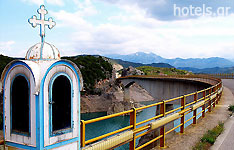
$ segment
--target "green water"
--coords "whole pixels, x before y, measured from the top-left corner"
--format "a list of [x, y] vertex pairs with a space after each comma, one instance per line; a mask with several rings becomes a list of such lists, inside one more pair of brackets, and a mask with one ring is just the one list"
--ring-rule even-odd
[[[117, 117], [101, 121], [86, 125], [86, 140], [93, 139], [91, 138], [97, 137], [110, 132], [129, 126], [129, 116], [120, 116], [118, 117]], [[156, 106], [155, 106], [143, 110], [143, 111], [137, 114], [137, 118], [136, 121], [138, 122], [154, 117], [156, 113]], [[101, 112], [97, 113], [93, 113], [81, 114], [81, 119], [83, 120], [87, 120], [103, 116], [107, 115], [106, 114], [105, 112]], [[127, 150], [129, 145], [127, 144], [126, 144], [122, 146], [115, 149], [117, 150]], [[176, 126], [180, 124], [180, 119], [178, 119], [174, 121], [174, 126]], [[186, 120], [191, 117], [194, 114], [190, 113], [185, 116], [185, 120]], [[141, 102], [145, 105], [148, 105], [156, 102], [152, 101], [149, 101], [151, 102]], [[185, 128], [186, 127], [192, 123], [192, 120], [191, 120], [185, 124]], [[174, 108], [176, 108], [180, 107], [180, 105], [174, 105]], [[136, 127], [138, 127], [142, 126], [149, 123], [149, 122], [146, 123]], [[137, 142], [136, 145], [138, 144], [139, 138], [135, 141]], [[202, 110], [200, 109], [202, 108], [198, 109], [198, 113]], [[179, 128], [178, 129], [177, 127], [176, 132], [179, 132]], [[198, 116], [196, 117], [198, 118], [202, 115]]]

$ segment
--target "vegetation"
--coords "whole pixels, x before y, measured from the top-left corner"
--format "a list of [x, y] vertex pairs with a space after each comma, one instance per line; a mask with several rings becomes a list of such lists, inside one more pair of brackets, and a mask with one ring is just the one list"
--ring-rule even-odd
[[87, 94], [98, 94], [96, 93], [95, 92], [95, 85], [97, 82], [111, 77], [112, 71], [112, 66], [109, 62], [105, 60], [100, 56], [82, 55], [83, 56], [69, 57], [63, 57], [63, 59], [71, 60], [73, 62], [78, 66], [82, 74], [84, 82], [84, 87], [86, 91]]
[[13, 60], [14, 60], [14, 58], [8, 57], [0, 54], [0, 74], [1, 74], [7, 64]]
[[175, 68], [163, 68], [148, 66], [140, 66], [142, 67], [138, 67], [136, 68], [144, 72], [146, 76], [147, 75], [183, 75], [192, 74], [189, 72], [184, 70], [180, 70]]
[[234, 112], [234, 105], [229, 105], [228, 110], [232, 112], [233, 114]]
[[218, 123], [220, 124], [211, 130], [207, 130], [209, 131], [204, 135], [203, 136], [200, 141], [200, 142], [196, 144], [193, 148], [193, 150], [208, 150], [210, 146], [214, 144], [217, 137], [223, 132], [224, 128], [224, 123]]

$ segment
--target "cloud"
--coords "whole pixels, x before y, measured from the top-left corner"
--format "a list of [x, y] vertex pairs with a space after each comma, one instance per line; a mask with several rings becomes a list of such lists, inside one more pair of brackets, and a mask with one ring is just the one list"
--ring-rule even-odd
[[47, 0], [46, 2], [49, 4], [61, 6], [64, 6], [64, 4], [63, 0]]
[[136, 5], [145, 11], [149, 17], [152, 17], [161, 20], [179, 20], [184, 19], [197, 18], [190, 15], [186, 17], [184, 17], [174, 16], [174, 4], [178, 7], [182, 8], [184, 7], [188, 7], [191, 5], [194, 7], [199, 7], [203, 9], [203, 4], [207, 7], [211, 7], [212, 8], [212, 12], [216, 13], [218, 7], [231, 7], [229, 14], [234, 13], [234, 5], [233, 1], [227, 0], [221, 0], [223, 1], [217, 0], [144, 0], [117, 0], [99, 0], [104, 2], [111, 3], [117, 5], [119, 5], [119, 7]]
[[62, 0], [22, 0], [23, 2], [32, 4], [41, 5], [47, 3], [51, 5], [64, 6], [64, 1]]
[[[234, 22], [234, 15], [214, 17], [209, 17], [207, 16], [195, 18], [179, 19], [169, 19], [166, 15], [166, 19], [161, 19], [160, 17], [164, 18], [167, 13], [159, 12], [150, 12], [157, 8], [164, 10], [164, 7], [169, 4], [169, 0], [147, 1], [142, 1], [138, 0], [134, 1], [130, 0], [126, 2], [122, 0], [111, 1], [106, 3], [102, 0], [99, 0], [98, 6], [94, 1], [89, 0], [81, 1], [74, 1], [74, 6], [78, 9], [66, 11], [65, 9], [50, 10], [50, 15], [54, 17], [57, 23], [56, 31], [63, 33], [61, 37], [55, 37], [60, 38], [60, 42], [54, 43], [60, 50], [63, 55], [75, 55], [83, 53], [88, 54], [99, 54], [103, 55], [112, 53], [125, 54], [133, 53], [139, 51], [152, 52], [167, 58], [184, 57], [182, 58], [207, 57], [216, 56], [228, 58], [234, 58], [233, 48], [234, 34], [233, 30]], [[109, 5], [112, 10], [116, 8], [117, 12], [113, 13], [112, 12], [103, 14], [104, 11], [100, 8], [101, 2]], [[181, 0], [172, 1], [184, 6], [185, 4], [180, 3]], [[97, 24], [93, 22], [93, 20], [103, 20]]]
[[40, 5], [44, 4], [44, 0], [22, 0], [23, 2], [33, 4]]
[[[70, 47], [76, 51], [91, 54], [107, 54], [113, 53], [126, 54], [140, 51], [149, 52], [153, 52], [167, 58], [181, 57], [185, 58], [192, 57], [208, 57], [213, 56], [234, 57], [232, 54], [223, 53], [224, 49], [231, 53], [233, 45], [230, 37], [234, 37], [234, 32], [229, 32], [233, 30], [234, 22], [234, 15], [215, 17], [200, 17], [195, 19], [177, 20], [173, 20], [163, 21], [149, 16], [146, 11], [137, 5], [130, 6], [126, 5], [121, 7], [122, 11], [116, 15], [109, 16], [108, 20], [98, 25], [93, 25], [91, 21], [86, 20], [83, 9], [73, 13], [64, 11], [53, 12], [59, 22], [62, 23], [63, 27], [72, 27], [74, 32], [70, 34]], [[92, 3], [88, 6], [97, 9]], [[156, 5], [164, 5], [163, 1], [162, 1]], [[229, 40], [225, 39], [229, 38]]]
[[15, 43], [15, 41], [0, 41], [0, 53], [6, 55], [6, 51], [7, 53], [12, 52], [12, 47]]

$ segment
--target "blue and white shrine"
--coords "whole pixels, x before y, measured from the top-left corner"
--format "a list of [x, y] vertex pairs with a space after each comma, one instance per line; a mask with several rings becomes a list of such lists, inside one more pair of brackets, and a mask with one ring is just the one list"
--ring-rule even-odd
[[45, 16], [48, 12], [43, 5], [37, 10], [40, 15], [40, 20], [35, 16], [29, 19], [29, 23], [34, 27], [40, 24], [40, 30], [41, 42], [36, 44], [29, 49], [24, 60], [16, 60], [9, 63], [5, 68], [1, 77], [3, 84], [4, 104], [3, 108], [4, 122], [4, 137], [6, 149], [27, 149], [44, 150], [48, 149], [71, 150], [79, 150], [80, 136], [80, 92], [82, 89], [83, 83], [82, 76], [78, 67], [73, 62], [66, 60], [61, 60], [59, 50], [53, 45], [45, 42], [45, 27], [47, 26], [51, 29], [56, 25], [52, 18], [45, 20]]

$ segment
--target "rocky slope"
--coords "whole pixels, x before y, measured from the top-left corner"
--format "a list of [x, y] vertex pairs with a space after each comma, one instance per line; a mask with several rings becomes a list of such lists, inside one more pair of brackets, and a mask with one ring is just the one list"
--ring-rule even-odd
[[124, 102], [124, 87], [122, 87], [121, 83], [115, 83], [117, 82], [113, 83], [108, 86], [103, 86], [101, 90], [103, 94], [99, 95], [90, 95], [82, 96], [81, 99], [81, 113], [98, 112], [106, 112], [109, 114], [120, 112], [131, 109], [133, 105], [135, 107], [139, 107], [141, 106], [138, 102], [145, 101], [152, 101], [153, 97], [149, 95], [149, 93], [144, 89], [142, 87], [135, 83], [130, 87], [130, 98], [133, 103], [128, 103]]

